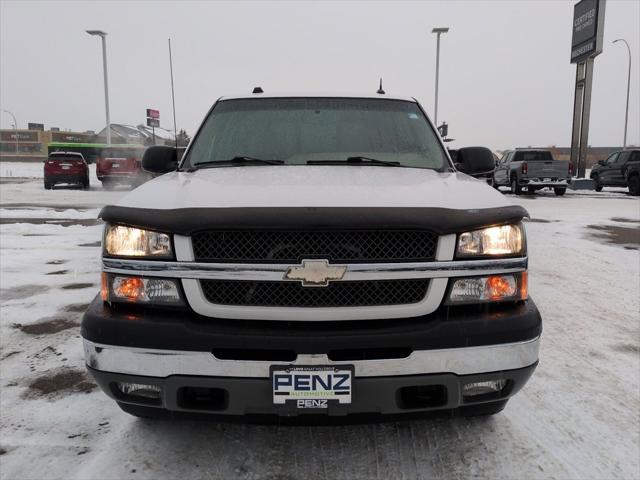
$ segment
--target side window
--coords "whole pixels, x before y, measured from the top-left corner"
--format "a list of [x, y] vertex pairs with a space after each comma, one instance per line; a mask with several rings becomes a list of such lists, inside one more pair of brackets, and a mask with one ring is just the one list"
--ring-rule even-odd
[[626, 151], [628, 152], [621, 152], [618, 156], [616, 162], [617, 163], [622, 163], [626, 162], [629, 158], [630, 152]]
[[631, 155], [629, 160], [632, 161], [640, 161], [640, 151], [636, 151], [633, 151]]
[[607, 164], [609, 165], [615, 163], [619, 155], [619, 152], [617, 152], [612, 154], [607, 158], [606, 163]]
[[506, 154], [502, 157], [501, 164], [502, 165], [507, 165], [511, 160], [512, 155], [513, 157], [513, 152], [509, 151], [505, 153]]

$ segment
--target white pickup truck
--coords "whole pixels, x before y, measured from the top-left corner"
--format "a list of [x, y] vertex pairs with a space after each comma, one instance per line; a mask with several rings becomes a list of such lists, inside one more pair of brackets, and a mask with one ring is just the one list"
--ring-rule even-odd
[[[498, 413], [531, 376], [537, 364], [542, 320], [527, 290], [527, 248], [522, 220], [527, 214], [485, 183], [456, 171], [432, 123], [415, 99], [388, 95], [255, 95], [223, 97], [214, 104], [180, 162], [173, 147], [151, 146], [142, 157], [145, 170], [164, 174], [126, 194], [118, 204], [104, 207], [100, 215], [104, 222], [102, 290], [84, 314], [82, 333], [87, 367], [103, 390], [126, 412], [143, 417], [173, 417], [189, 414], [283, 417], [409, 414], [443, 410], [466, 416]], [[473, 158], [468, 158], [465, 169], [473, 174]]]

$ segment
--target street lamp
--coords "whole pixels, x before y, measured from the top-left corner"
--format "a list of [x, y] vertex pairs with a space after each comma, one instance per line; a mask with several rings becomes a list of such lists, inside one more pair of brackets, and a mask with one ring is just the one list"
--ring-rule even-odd
[[624, 42], [628, 51], [628, 79], [627, 92], [626, 103], [625, 122], [624, 133], [623, 150], [626, 149], [627, 141], [627, 130], [628, 122], [629, 102], [630, 90], [631, 68], [631, 52], [630, 47], [628, 43], [625, 39], [616, 39], [611, 43]]
[[432, 29], [432, 33], [437, 33], [437, 44], [436, 67], [435, 94], [434, 117], [434, 122], [437, 128], [438, 108], [438, 98], [439, 76], [439, 63], [440, 41], [440, 37], [442, 33], [447, 33], [450, 29], [447, 27], [437, 27]]
[[110, 121], [109, 108], [108, 85], [107, 65], [106, 42], [106, 37], [107, 33], [103, 31], [99, 30], [87, 30], [86, 33], [93, 36], [100, 36], [102, 41], [103, 63], [104, 85], [105, 99], [106, 121], [106, 141], [107, 145], [111, 145], [111, 134]]
[[15, 115], [11, 112], [7, 110], [3, 110], [4, 112], [9, 114], [13, 119], [14, 123], [15, 136], [16, 140], [16, 154], [20, 153], [19, 152], [19, 143], [18, 126], [17, 121]]

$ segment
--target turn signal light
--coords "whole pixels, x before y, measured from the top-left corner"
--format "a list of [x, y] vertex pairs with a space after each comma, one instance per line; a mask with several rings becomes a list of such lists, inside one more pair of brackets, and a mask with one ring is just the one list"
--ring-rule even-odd
[[111, 302], [119, 302], [143, 304], [175, 305], [176, 306], [183, 305], [180, 289], [175, 279], [153, 278], [148, 278], [133, 276], [116, 275], [104, 273], [103, 278], [102, 297], [104, 301]]
[[139, 300], [144, 294], [144, 283], [141, 277], [119, 277], [114, 282], [113, 289], [116, 296], [133, 301]]
[[526, 300], [528, 295], [527, 286], [527, 272], [522, 272], [517, 274], [495, 275], [483, 277], [460, 278], [454, 280], [451, 286], [447, 302], [449, 304], [465, 304], [510, 301], [517, 301]]

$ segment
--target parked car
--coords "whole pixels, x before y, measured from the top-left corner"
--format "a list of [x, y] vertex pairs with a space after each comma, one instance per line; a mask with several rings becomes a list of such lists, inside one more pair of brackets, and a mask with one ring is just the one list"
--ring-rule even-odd
[[590, 178], [595, 182], [595, 190], [599, 192], [605, 187], [623, 187], [627, 186], [627, 177], [625, 173], [627, 166], [630, 162], [640, 162], [640, 149], [632, 149], [613, 152], [608, 156], [606, 160], [601, 160], [591, 169]]
[[640, 196], [640, 150], [635, 150], [632, 154], [629, 159], [626, 163], [624, 167], [624, 172], [626, 181], [629, 191], [629, 193], [635, 196]]
[[[280, 416], [420, 413], [448, 409], [465, 416], [495, 414], [522, 388], [536, 368], [542, 324], [540, 314], [528, 294], [527, 249], [524, 226], [525, 208], [512, 204], [492, 188], [455, 169], [434, 126], [414, 98], [385, 95], [339, 96], [259, 95], [220, 98], [213, 106], [179, 163], [174, 147], [149, 146], [142, 159], [144, 169], [162, 175], [138, 187], [99, 213], [105, 224], [102, 251], [102, 290], [85, 312], [81, 330], [87, 367], [104, 392], [130, 414], [147, 417], [172, 417], [175, 412], [242, 416], [256, 414]], [[471, 150], [468, 165], [483, 164]]]
[[122, 185], [139, 185], [150, 178], [147, 173], [142, 171], [141, 164], [141, 160], [144, 149], [143, 146], [136, 145], [126, 146], [120, 145], [116, 147], [106, 147], [102, 149], [100, 156], [97, 161], [96, 172], [98, 180], [102, 182], [103, 187], [107, 189], [119, 184]]
[[516, 149], [504, 153], [495, 170], [494, 177], [495, 187], [509, 186], [513, 194], [520, 195], [524, 189], [531, 194], [542, 188], [552, 188], [556, 195], [564, 195], [573, 174], [573, 166], [572, 162], [554, 160], [551, 151], [540, 149]]
[[71, 152], [52, 152], [44, 162], [44, 188], [48, 190], [57, 184], [75, 184], [80, 186], [81, 188], [88, 189], [90, 185], [88, 165], [81, 153]]
[[[492, 187], [494, 183], [493, 177], [496, 166], [496, 160], [492, 151], [485, 147], [464, 147], [459, 149], [455, 150], [455, 160], [452, 155], [452, 159], [458, 170], [465, 173], [474, 172], [469, 174], [475, 178], [483, 180]], [[449, 150], [450, 156], [453, 151]]]

